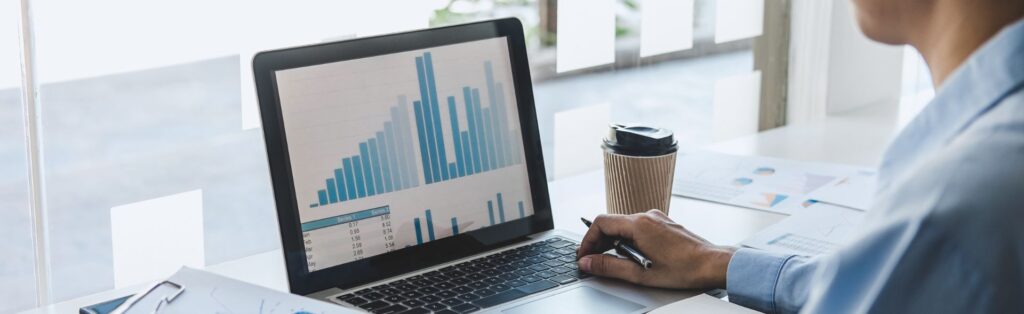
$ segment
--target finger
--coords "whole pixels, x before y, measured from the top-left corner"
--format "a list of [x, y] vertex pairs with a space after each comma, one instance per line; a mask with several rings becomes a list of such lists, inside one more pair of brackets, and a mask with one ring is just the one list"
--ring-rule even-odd
[[600, 253], [611, 249], [611, 238], [616, 238], [633, 239], [633, 218], [629, 216], [617, 215], [598, 215], [594, 220], [586, 234], [584, 235], [577, 253], [579, 257], [591, 254]]
[[597, 276], [613, 278], [624, 280], [633, 283], [640, 283], [643, 270], [639, 265], [630, 260], [611, 255], [603, 254], [594, 254], [585, 256], [579, 260], [579, 268], [583, 271]]

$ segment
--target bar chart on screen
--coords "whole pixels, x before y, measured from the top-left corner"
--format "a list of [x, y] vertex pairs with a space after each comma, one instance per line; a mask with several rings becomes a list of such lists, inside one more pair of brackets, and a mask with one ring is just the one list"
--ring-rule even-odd
[[[510, 143], [519, 137], [520, 132], [509, 125], [508, 111], [504, 99], [503, 83], [494, 81], [491, 61], [484, 62], [481, 67], [485, 75], [485, 93], [490, 99], [488, 107], [481, 105], [480, 88], [463, 85], [461, 97], [447, 96], [445, 106], [440, 105], [431, 53], [426, 52], [414, 58], [421, 97], [412, 102], [415, 121], [409, 121], [409, 107], [406, 95], [398, 95], [398, 104], [390, 108], [390, 118], [374, 136], [358, 143], [358, 154], [338, 158], [337, 168], [327, 174], [323, 188], [315, 192], [316, 200], [308, 205], [312, 208], [362, 198], [455, 179], [522, 163], [521, 155], [517, 150], [522, 146]], [[465, 111], [466, 130], [461, 130], [458, 112], [460, 100]], [[449, 126], [441, 124], [442, 108], [446, 108]], [[413, 158], [413, 150], [419, 150], [419, 161]]]
[[[513, 78], [506, 40], [499, 38], [278, 71], [277, 76], [296, 202], [307, 242], [307, 254], [312, 270], [425, 243], [530, 216], [533, 210]], [[345, 247], [327, 252], [313, 243]], [[380, 211], [387, 208], [387, 214], [366, 216]]]

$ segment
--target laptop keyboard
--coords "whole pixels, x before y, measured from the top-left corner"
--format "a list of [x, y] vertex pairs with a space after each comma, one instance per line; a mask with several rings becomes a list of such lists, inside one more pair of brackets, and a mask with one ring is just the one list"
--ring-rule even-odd
[[375, 313], [468, 313], [494, 306], [574, 282], [590, 276], [578, 270], [576, 259], [577, 243], [560, 237], [556, 237], [543, 241], [493, 254], [396, 281], [363, 289], [336, 297], [336, 299]]

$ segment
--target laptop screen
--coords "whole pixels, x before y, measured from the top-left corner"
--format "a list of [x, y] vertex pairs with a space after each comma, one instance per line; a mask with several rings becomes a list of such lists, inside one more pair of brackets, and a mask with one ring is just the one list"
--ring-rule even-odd
[[529, 216], [534, 213], [523, 147], [507, 38], [502, 37], [276, 71], [276, 78], [307, 263], [311, 272]]

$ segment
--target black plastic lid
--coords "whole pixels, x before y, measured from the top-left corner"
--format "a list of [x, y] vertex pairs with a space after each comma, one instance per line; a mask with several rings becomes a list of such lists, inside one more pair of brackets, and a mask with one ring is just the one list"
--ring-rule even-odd
[[603, 148], [610, 152], [622, 155], [635, 156], [658, 156], [671, 153], [676, 152], [678, 148], [677, 143], [671, 130], [638, 125], [626, 125], [613, 123], [609, 125], [609, 131], [608, 135], [604, 140]]

